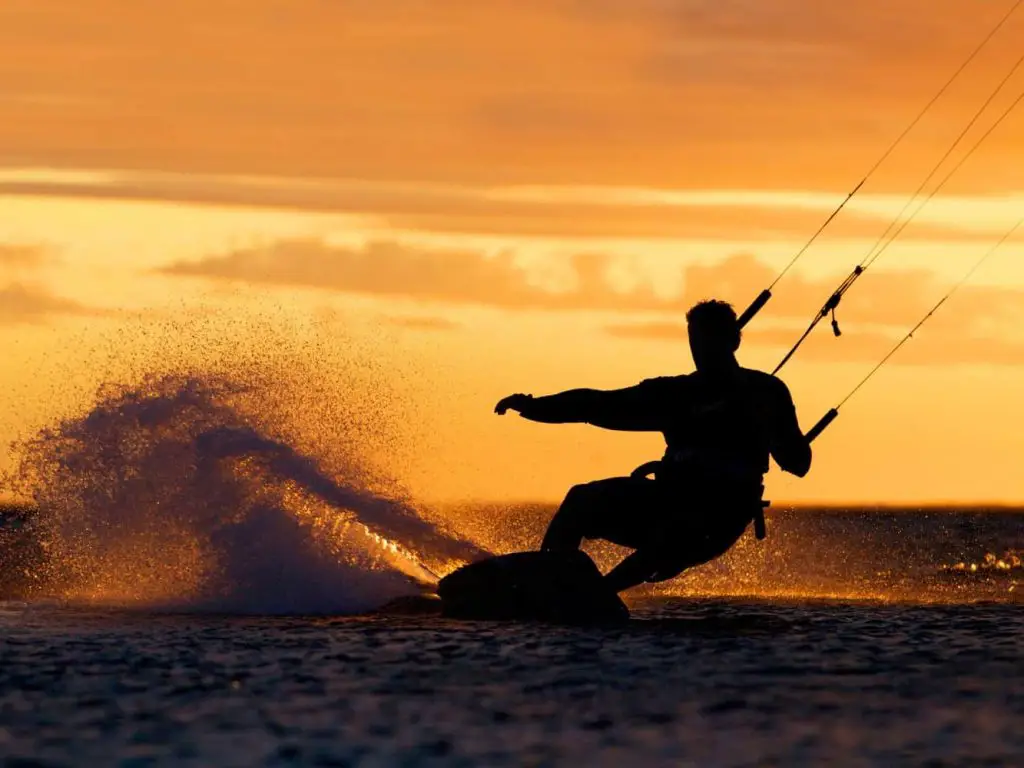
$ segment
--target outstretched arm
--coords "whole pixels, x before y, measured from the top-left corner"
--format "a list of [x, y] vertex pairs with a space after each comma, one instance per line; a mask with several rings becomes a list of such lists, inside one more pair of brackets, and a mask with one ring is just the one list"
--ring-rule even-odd
[[800, 477], [805, 476], [809, 471], [812, 461], [812, 451], [809, 442], [800, 428], [792, 397], [785, 384], [778, 380], [778, 393], [774, 413], [771, 444], [770, 448], [771, 454], [782, 470]]
[[635, 386], [616, 390], [576, 389], [542, 397], [520, 394], [512, 395], [503, 399], [497, 405], [494, 411], [500, 415], [509, 410], [518, 411], [522, 417], [534, 421], [546, 423], [586, 423], [606, 429], [629, 431], [660, 431], [656, 402], [652, 400], [649, 381]]

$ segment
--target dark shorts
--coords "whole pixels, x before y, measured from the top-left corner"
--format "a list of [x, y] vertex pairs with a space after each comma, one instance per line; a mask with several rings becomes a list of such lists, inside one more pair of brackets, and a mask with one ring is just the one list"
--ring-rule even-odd
[[714, 559], [729, 549], [739, 538], [752, 520], [756, 499], [742, 503], [733, 499], [707, 498], [696, 492], [674, 487], [664, 482], [644, 478], [616, 477], [575, 486], [573, 505], [579, 528], [584, 538], [605, 540], [631, 549], [661, 551], [667, 564], [678, 565], [679, 570]]

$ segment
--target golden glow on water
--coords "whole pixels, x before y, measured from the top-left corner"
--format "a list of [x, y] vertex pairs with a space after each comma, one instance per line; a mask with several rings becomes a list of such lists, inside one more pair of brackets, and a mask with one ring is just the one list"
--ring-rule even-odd
[[[917, 526], [920, 510], [864, 512], [854, 518], [841, 512], [784, 510], [781, 519], [769, 519], [769, 538], [760, 543], [749, 530], [725, 556], [668, 582], [643, 586], [625, 595], [627, 602], [640, 602], [653, 597], [704, 598], [725, 597], [803, 601], [816, 600], [935, 604], [1018, 600], [1024, 572], [1019, 551], [1011, 549], [998, 554], [982, 553], [977, 561], [957, 563], [932, 552], [936, 543], [955, 549], [960, 545], [956, 537], [925, 546], [901, 529], [901, 515]], [[493, 552], [503, 553], [535, 549], [554, 510], [552, 506], [453, 505], [427, 512], [433, 517], [446, 516], [456, 528]], [[585, 549], [605, 573], [629, 551], [601, 542], [585, 542]], [[954, 520], [961, 513], [953, 509], [924, 514], [924, 518], [940, 522], [945, 515]], [[1008, 531], [1013, 531], [1015, 516], [1003, 518]]]
[[992, 553], [986, 553], [984, 560], [979, 563], [975, 562], [968, 563], [960, 562], [952, 566], [945, 566], [946, 570], [963, 572], [968, 571], [972, 573], [989, 570], [1005, 571], [1022, 570], [1022, 559], [1014, 552], [1007, 552], [1002, 558]]
[[395, 541], [371, 529], [366, 523], [359, 521], [356, 510], [334, 507], [312, 496], [294, 480], [281, 481], [265, 471], [254, 471], [255, 459], [247, 459], [248, 467], [247, 476], [259, 487], [273, 490], [273, 501], [309, 528], [314, 538], [340, 559], [356, 564], [355, 553], [370, 552], [372, 560], [367, 566], [373, 568], [394, 568], [423, 586], [432, 586], [438, 579], [437, 575], [420, 563], [415, 554]]
[[71, 603], [123, 607], [148, 607], [185, 602], [197, 592], [210, 575], [211, 567], [208, 543], [183, 535], [164, 533], [145, 538], [134, 533], [127, 541], [107, 541], [101, 556], [83, 557], [82, 550], [71, 543], [66, 547], [51, 554], [64, 564], [73, 566], [68, 585], [59, 592], [61, 598]]

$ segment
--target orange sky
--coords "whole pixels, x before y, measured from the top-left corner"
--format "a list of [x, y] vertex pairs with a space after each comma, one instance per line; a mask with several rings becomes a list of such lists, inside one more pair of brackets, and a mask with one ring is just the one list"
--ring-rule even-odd
[[[0, 441], [11, 442], [84, 405], [99, 383], [166, 368], [173, 360], [207, 360], [212, 346], [266, 348], [257, 318], [296, 330], [273, 338], [322, 367], [346, 365], [353, 348], [390, 369], [406, 393], [386, 418], [402, 422], [403, 444], [389, 467], [421, 498], [557, 498], [571, 482], [627, 470], [660, 451], [658, 438], [532, 424], [489, 414], [494, 400], [510, 391], [623, 386], [646, 376], [689, 370], [681, 315], [693, 300], [715, 295], [743, 306], [772, 278], [1009, 7], [1009, 0], [870, 0], [844, 5], [803, 0], [562, 0], [539, 2], [422, 2], [7, 0], [0, 7], [0, 348]], [[773, 476], [769, 494], [776, 499], [846, 501], [1024, 501], [1022, 390], [1024, 377], [1024, 244], [1011, 241], [857, 400], [819, 444], [816, 469], [803, 481]], [[785, 373], [807, 426], [834, 403], [1024, 211], [1024, 110], [1022, 106], [1001, 125], [849, 295], [841, 310], [845, 335], [836, 341], [824, 326]], [[771, 367], [837, 282], [863, 257], [965, 122], [1021, 54], [1022, 10], [778, 288], [776, 302], [749, 329], [741, 359], [751, 366]], [[998, 115], [1024, 88], [1020, 70], [992, 107]]]

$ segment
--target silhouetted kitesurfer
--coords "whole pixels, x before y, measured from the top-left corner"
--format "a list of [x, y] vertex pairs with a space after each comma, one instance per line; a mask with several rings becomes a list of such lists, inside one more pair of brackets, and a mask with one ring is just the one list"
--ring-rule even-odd
[[775, 376], [741, 367], [735, 357], [742, 336], [733, 307], [721, 301], [704, 301], [687, 312], [689, 343], [696, 371], [687, 375], [653, 378], [620, 390], [577, 389], [542, 397], [516, 393], [501, 400], [494, 409], [499, 415], [513, 409], [526, 419], [547, 423], [587, 423], [610, 430], [662, 432], [667, 446], [663, 459], [641, 466], [628, 477], [615, 477], [572, 487], [549, 525], [541, 546], [544, 551], [577, 551], [584, 539], [603, 539], [635, 550], [604, 578], [616, 593], [647, 581], [662, 581], [725, 553], [762, 511], [763, 481], [771, 456], [783, 470], [802, 477], [809, 471], [812, 457], [810, 445], [799, 426], [793, 401], [787, 386]]

